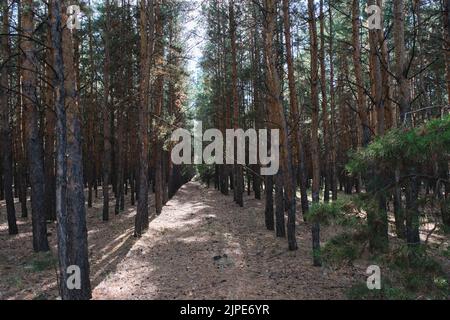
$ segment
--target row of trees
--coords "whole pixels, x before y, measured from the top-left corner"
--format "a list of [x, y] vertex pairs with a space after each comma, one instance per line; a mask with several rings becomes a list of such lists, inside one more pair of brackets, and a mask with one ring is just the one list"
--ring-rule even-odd
[[[47, 222], [57, 220], [60, 294], [65, 299], [89, 299], [91, 294], [89, 271], [86, 214], [86, 207], [92, 207], [100, 186], [103, 197], [102, 220], [108, 221], [111, 213], [120, 214], [125, 208], [125, 195], [129, 195], [132, 206], [138, 201], [134, 235], [139, 237], [147, 227], [152, 211], [157, 214], [183, 183], [190, 178], [190, 173], [170, 162], [170, 145], [165, 142], [172, 129], [182, 125], [186, 120], [184, 109], [186, 82], [182, 27], [189, 4], [184, 2], [165, 0], [142, 0], [137, 6], [130, 0], [106, 1], [93, 7], [90, 1], [61, 1], [51, 0], [44, 2], [26, 1], [2, 1], [1, 66], [1, 119], [2, 199], [6, 199], [9, 230], [10, 235], [18, 234], [14, 197], [19, 198], [22, 218], [28, 217], [27, 197], [30, 192], [34, 252], [50, 251], [47, 235]], [[81, 269], [81, 290], [69, 290], [66, 284], [69, 276], [68, 267], [75, 265]], [[67, 15], [69, 5], [78, 5], [84, 14], [79, 17], [81, 29], [72, 28], [75, 16]], [[155, 211], [150, 209], [149, 189], [153, 189]]]
[[[421, 142], [417, 135], [427, 135], [428, 127], [422, 125], [447, 113], [450, 94], [449, 1], [371, 1], [229, 0], [202, 1], [202, 16], [206, 29], [201, 75], [196, 102], [199, 119], [209, 126], [225, 131], [230, 128], [280, 128], [281, 169], [276, 176], [260, 177], [260, 165], [216, 165], [208, 173], [224, 194], [232, 193], [237, 205], [245, 206], [243, 192], [253, 190], [256, 198], [265, 197], [265, 219], [267, 229], [276, 231], [277, 236], [287, 237], [289, 250], [296, 250], [297, 192], [304, 220], [311, 207], [337, 198], [339, 190], [348, 193], [365, 191], [375, 200], [375, 208], [367, 212], [371, 250], [382, 251], [388, 247], [388, 208], [393, 207], [396, 234], [411, 246], [419, 244], [420, 198], [429, 193], [443, 204], [449, 199], [448, 154], [443, 148], [415, 148], [426, 153], [428, 161], [402, 161], [397, 157], [380, 154], [378, 146], [400, 141], [402, 146]], [[108, 221], [112, 212], [119, 214], [125, 207], [125, 194], [136, 205], [135, 236], [139, 237], [148, 225], [150, 211], [149, 190], [154, 191], [154, 213], [159, 214], [163, 206], [190, 174], [185, 169], [171, 163], [169, 137], [172, 129], [187, 126], [188, 116], [183, 107], [186, 103], [185, 45], [181, 34], [192, 3], [173, 0], [140, 0], [137, 6], [132, 0], [104, 1], [93, 11], [91, 1], [56, 1], [2, 0], [0, 108], [1, 159], [1, 198], [6, 200], [9, 234], [18, 234], [14, 198], [19, 198], [21, 217], [28, 217], [27, 197], [31, 195], [31, 210], [34, 251], [48, 251], [47, 221], [57, 220], [61, 292], [62, 298], [85, 299], [90, 297], [86, 212], [101, 191], [103, 200], [102, 219]], [[381, 7], [381, 30], [367, 28], [363, 9], [367, 4]], [[80, 266], [82, 278], [81, 290], [66, 290], [67, 266]], [[320, 220], [311, 219], [314, 265], [320, 265]], [[84, 13], [79, 30], [67, 28], [68, 5], [79, 5]], [[354, 165], [365, 170], [345, 170], [353, 149], [363, 152]], [[442, 204], [439, 220], [449, 226], [448, 206]], [[447, 132], [440, 125], [433, 133]], [[401, 153], [404, 148], [383, 148]], [[413, 134], [400, 135], [409, 129]]]
[[[349, 193], [365, 191], [376, 197], [376, 209], [368, 212], [370, 243], [372, 251], [386, 250], [388, 243], [388, 207], [393, 206], [397, 235], [412, 246], [420, 242], [419, 232], [420, 218], [418, 199], [430, 183], [441, 181], [432, 193], [441, 199], [448, 199], [448, 155], [435, 153], [429, 164], [418, 167], [412, 165], [405, 169], [400, 162], [393, 171], [376, 163], [352, 175], [345, 169], [352, 150], [361, 150], [394, 128], [412, 129], [447, 112], [450, 92], [449, 72], [449, 1], [346, 1], [253, 0], [240, 2], [216, 0], [204, 4], [203, 15], [207, 25], [206, 39], [198, 97], [199, 117], [212, 128], [280, 128], [281, 169], [275, 177], [260, 177], [258, 166], [245, 167], [221, 165], [210, 168], [206, 175], [215, 177], [215, 186], [225, 194], [232, 188], [236, 202], [242, 206], [245, 174], [249, 193], [252, 185], [256, 199], [261, 197], [262, 181], [265, 185], [266, 217], [267, 230], [276, 230], [276, 236], [287, 237], [290, 250], [295, 250], [296, 196], [299, 189], [303, 218], [307, 216], [309, 208], [318, 204], [321, 198], [326, 202], [337, 199], [339, 190]], [[363, 12], [367, 4], [381, 7], [381, 29], [368, 28], [368, 16]], [[313, 220], [312, 227], [314, 265], [320, 265], [320, 221]], [[434, 172], [430, 181], [424, 178], [423, 172]], [[448, 211], [443, 211], [443, 222], [448, 224]]]

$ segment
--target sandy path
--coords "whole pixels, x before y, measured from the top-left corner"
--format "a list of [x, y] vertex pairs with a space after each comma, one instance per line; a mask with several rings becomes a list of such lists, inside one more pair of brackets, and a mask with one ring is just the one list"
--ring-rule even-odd
[[234, 204], [231, 196], [227, 197], [212, 189], [206, 189], [198, 183], [192, 182], [184, 186], [163, 210], [162, 214], [152, 221], [149, 229], [142, 238], [137, 241], [115, 271], [107, 276], [94, 290], [94, 299], [336, 299], [345, 298], [344, 290], [349, 287], [355, 275], [355, 269], [347, 268], [337, 271], [311, 267], [310, 248], [310, 228], [302, 223], [297, 227], [300, 250], [288, 253], [286, 240], [277, 238], [264, 228], [263, 203], [250, 197], [245, 198], [245, 208], [240, 208]]

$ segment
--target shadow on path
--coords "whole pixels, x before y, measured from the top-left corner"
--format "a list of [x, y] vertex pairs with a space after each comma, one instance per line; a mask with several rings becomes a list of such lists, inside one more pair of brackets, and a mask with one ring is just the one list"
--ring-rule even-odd
[[295, 252], [288, 252], [286, 239], [278, 239], [264, 228], [263, 202], [247, 197], [243, 209], [233, 203], [232, 197], [227, 197], [212, 189], [206, 189], [197, 183], [191, 182], [184, 186], [163, 210], [162, 214], [152, 222], [146, 234], [136, 242], [125, 258], [117, 267], [117, 271], [109, 275], [94, 291], [94, 299], [338, 299], [345, 298], [343, 290], [350, 285], [351, 271], [335, 271], [312, 267], [310, 256], [310, 226], [299, 224], [297, 237], [301, 249]]

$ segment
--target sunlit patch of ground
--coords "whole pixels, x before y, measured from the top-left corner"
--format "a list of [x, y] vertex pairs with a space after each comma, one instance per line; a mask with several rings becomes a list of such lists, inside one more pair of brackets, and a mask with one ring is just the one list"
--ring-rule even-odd
[[[51, 247], [51, 252], [47, 254], [37, 254], [32, 251], [31, 216], [27, 219], [18, 218], [19, 235], [9, 236], [7, 230], [6, 215], [4, 202], [0, 202], [0, 299], [54, 299], [58, 298], [57, 279], [57, 248], [55, 223], [48, 223], [49, 242]], [[88, 209], [87, 214], [89, 257], [91, 269], [91, 277], [92, 285], [95, 286], [99, 283], [109, 274], [114, 271], [116, 266], [128, 252], [135, 241], [133, 234], [135, 208], [130, 206], [127, 196], [126, 210], [119, 215], [114, 215], [114, 198], [110, 205], [110, 222], [102, 222], [102, 198], [96, 198], [92, 208]], [[16, 203], [17, 216], [20, 216], [20, 204]]]
[[[310, 228], [305, 224], [299, 222], [297, 235], [300, 249], [295, 252], [288, 252], [286, 239], [277, 239], [272, 232], [266, 230], [264, 224], [264, 202], [246, 196], [244, 209], [233, 203], [232, 197], [223, 195], [212, 189], [207, 189], [195, 182], [191, 182], [183, 187], [176, 196], [163, 210], [162, 214], [153, 220], [149, 229], [142, 238], [138, 240], [124, 260], [117, 266], [117, 270], [95, 288], [94, 299], [318, 299], [338, 299], [345, 298], [344, 289], [350, 286], [356, 274], [362, 273], [359, 269], [350, 267], [341, 269], [337, 271], [326, 268], [314, 268], [311, 261]], [[328, 238], [328, 232], [324, 232], [324, 239]]]
[[[351, 264], [338, 267], [325, 266], [318, 268], [312, 266], [311, 247], [311, 226], [303, 222], [298, 201], [297, 236], [299, 250], [292, 252], [287, 251], [287, 240], [274, 237], [274, 232], [267, 231], [264, 224], [264, 200], [255, 200], [253, 194], [244, 198], [245, 205], [242, 209], [234, 203], [231, 196], [225, 196], [213, 189], [208, 189], [195, 182], [191, 182], [181, 188], [175, 197], [164, 207], [161, 215], [154, 216], [154, 206], [150, 205], [151, 221], [148, 231], [137, 241], [133, 236], [135, 209], [127, 202], [125, 211], [118, 216], [114, 215], [114, 204], [111, 200], [111, 221], [101, 222], [102, 198], [96, 199], [93, 208], [88, 210], [88, 236], [92, 286], [94, 299], [345, 299], [347, 290], [355, 283], [366, 282], [366, 268], [371, 264], [365, 256]], [[56, 233], [54, 224], [49, 224], [49, 239], [53, 254], [36, 254], [32, 252], [31, 220], [18, 219], [20, 234], [12, 237], [8, 235], [4, 202], [0, 202], [0, 299], [54, 299], [58, 297], [57, 286]], [[449, 245], [448, 237], [436, 231], [429, 236], [429, 245], [440, 259], [445, 269], [450, 270], [449, 260], [438, 254]], [[321, 233], [322, 245], [342, 231], [338, 225], [322, 226]], [[435, 225], [431, 223], [422, 226], [422, 238], [426, 238]], [[400, 244], [400, 240], [391, 237], [391, 246]], [[391, 221], [390, 234], [394, 235], [392, 225]], [[21, 207], [17, 204], [17, 212]]]

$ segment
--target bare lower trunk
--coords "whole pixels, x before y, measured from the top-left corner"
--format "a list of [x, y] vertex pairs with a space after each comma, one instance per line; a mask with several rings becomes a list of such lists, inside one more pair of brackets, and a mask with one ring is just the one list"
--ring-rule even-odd
[[[237, 58], [236, 30], [234, 0], [229, 1], [229, 14], [230, 36], [231, 42], [232, 76], [232, 87], [231, 85], [233, 108], [233, 115], [234, 129], [236, 130], [240, 128], [239, 121], [239, 104], [238, 89]], [[239, 206], [243, 207], [243, 186], [244, 182], [243, 177], [243, 170], [242, 166], [236, 163], [233, 167], [234, 173], [234, 189], [235, 201]], [[235, 158], [236, 156], [236, 148], [235, 150]]]
[[[149, 95], [150, 67], [149, 46], [149, 36], [147, 32], [147, 25], [149, 22], [149, 18], [147, 15], [147, 10], [146, 1], [141, 1], [140, 6], [140, 89], [139, 87], [140, 100], [138, 120], [139, 120], [138, 140], [139, 158], [138, 183], [138, 200], [137, 213], [135, 219], [135, 228], [134, 235], [140, 237], [144, 228], [144, 219], [149, 216], [148, 195], [148, 162], [149, 152], [148, 121]], [[150, 30], [153, 30], [152, 18], [154, 12], [150, 11]], [[153, 2], [151, 1], [149, 5], [153, 10]], [[153, 38], [153, 33], [149, 35]]]
[[300, 126], [300, 119], [298, 111], [298, 102], [295, 82], [294, 73], [294, 69], [292, 53], [290, 24], [289, 13], [289, 0], [283, 0], [283, 17], [286, 48], [286, 57], [288, 69], [288, 79], [290, 103], [290, 111], [293, 119], [292, 128], [294, 135], [293, 135], [295, 158], [296, 162], [294, 166], [298, 171], [301, 199], [302, 212], [304, 216], [309, 209], [306, 184], [306, 170], [304, 153], [302, 132]]
[[[408, 127], [412, 127], [411, 101], [411, 90], [407, 73], [408, 67], [407, 57], [405, 45], [405, 28], [404, 23], [405, 13], [403, 0], [398, 0], [394, 2], [393, 10], [394, 14], [394, 25], [393, 30], [395, 46], [396, 74], [399, 85], [399, 96], [398, 98], [400, 110], [400, 119], [403, 126]], [[406, 189], [406, 236], [408, 245], [414, 246], [420, 243], [419, 228], [418, 193], [418, 182], [415, 176], [417, 169], [413, 166], [409, 166], [408, 170], [408, 174], [414, 177], [409, 182]]]
[[265, 223], [267, 230], [274, 230], [274, 221], [273, 200], [273, 176], [266, 176], [265, 181]]
[[331, 170], [332, 178], [331, 182], [332, 196], [333, 201], [337, 200], [338, 196], [338, 184], [337, 161], [337, 131], [336, 114], [335, 97], [334, 74], [334, 68], [333, 45], [333, 26], [332, 9], [330, 5], [329, 22], [330, 33], [329, 40], [329, 48], [330, 70], [330, 93], [331, 115]]
[[44, 201], [45, 197], [44, 180], [43, 148], [38, 125], [39, 118], [38, 101], [36, 101], [37, 93], [36, 89], [37, 81], [37, 64], [34, 43], [31, 39], [33, 37], [34, 29], [33, 17], [34, 7], [32, 0], [26, 0], [22, 2], [22, 27], [25, 38], [22, 42], [23, 61], [22, 88], [24, 97], [23, 102], [26, 127], [26, 139], [31, 188], [32, 228], [33, 226], [33, 248], [36, 252], [49, 250], [47, 235], [47, 230], [45, 216], [45, 205]]
[[266, 19], [265, 26], [265, 42], [266, 76], [266, 81], [268, 92], [267, 99], [268, 111], [268, 115], [276, 129], [280, 129], [280, 161], [283, 175], [285, 198], [288, 214], [287, 230], [289, 250], [297, 250], [297, 243], [295, 233], [296, 211], [295, 186], [294, 181], [295, 177], [292, 166], [292, 161], [289, 146], [287, 124], [280, 96], [281, 90], [279, 76], [274, 51], [273, 38], [275, 33], [276, 17], [276, 1], [272, 0], [265, 0]]
[[327, 86], [326, 75], [325, 52], [325, 20], [324, 7], [323, 0], [321, 0], [320, 3], [320, 55], [319, 53], [320, 61], [320, 75], [322, 102], [322, 126], [323, 130], [324, 150], [324, 158], [323, 162], [324, 174], [324, 201], [329, 203], [329, 196], [331, 179], [330, 166], [330, 155], [329, 150], [331, 146], [329, 129], [328, 108], [328, 103]]
[[163, 193], [162, 155], [163, 151], [163, 146], [158, 135], [158, 128], [164, 124], [161, 120], [163, 104], [164, 77], [163, 73], [164, 63], [164, 42], [163, 35], [164, 21], [164, 14], [162, 6], [162, 0], [157, 0], [155, 7], [155, 16], [156, 20], [155, 29], [155, 70], [157, 74], [154, 86], [155, 104], [154, 114], [155, 112], [154, 120], [156, 132], [154, 133], [155, 137], [154, 145], [155, 159], [155, 203], [156, 213], [159, 214], [162, 212]]
[[110, 95], [110, 46], [109, 36], [110, 24], [110, 14], [109, 12], [110, 8], [109, 1], [106, 2], [106, 28], [104, 31], [105, 59], [104, 66], [104, 90], [103, 113], [103, 173], [102, 182], [103, 204], [103, 221], [109, 221], [109, 194], [111, 162], [111, 114], [109, 97]]
[[[311, 144], [312, 165], [313, 171], [312, 194], [312, 199], [314, 203], [319, 203], [320, 174], [320, 166], [319, 143], [318, 131], [319, 123], [319, 108], [318, 85], [318, 68], [317, 57], [318, 49], [316, 23], [315, 9], [313, 0], [308, 0], [309, 24], [311, 47], [310, 53], [311, 57], [311, 101], [312, 111]], [[320, 229], [318, 224], [314, 224], [312, 228], [313, 256], [313, 262], [315, 266], [321, 266], [320, 255]]]
[[276, 221], [276, 237], [286, 237], [285, 218], [284, 202], [283, 183], [283, 178], [281, 170], [275, 177], [275, 195], [276, 211], [275, 215]]
[[[3, 172], [3, 185], [0, 186], [4, 191], [4, 195], [6, 203], [8, 226], [8, 231], [10, 235], [14, 235], [18, 233], [18, 230], [16, 222], [16, 212], [14, 204], [14, 198], [12, 186], [13, 182], [13, 169], [12, 160], [13, 146], [10, 125], [10, 114], [8, 96], [9, 98], [9, 91], [8, 70], [7, 65], [3, 65], [1, 72], [0, 95], [0, 147], [2, 151], [1, 167]], [[2, 38], [0, 51], [0, 55], [3, 61], [10, 58], [9, 37], [3, 34]], [[9, 17], [8, 2], [5, 0], [3, 11], [3, 33], [7, 35], [9, 28]]]
[[[74, 50], [71, 32], [66, 28], [62, 31], [67, 18], [65, 14], [65, 5], [61, 6], [59, 0], [51, 3], [52, 13], [52, 40], [54, 51], [54, 65], [55, 75], [54, 86], [56, 94], [55, 106], [57, 117], [57, 171], [56, 194], [56, 208], [58, 223], [58, 249], [60, 269], [60, 292], [62, 300], [87, 300], [91, 298], [91, 289], [89, 277], [89, 268], [85, 202], [84, 195], [82, 150], [81, 143], [81, 126], [78, 91], [76, 81], [76, 69], [74, 63]], [[80, 288], [69, 287], [70, 282], [69, 277], [74, 271], [79, 272], [80, 280]], [[79, 270], [73, 270], [69, 268], [74, 266]]]

